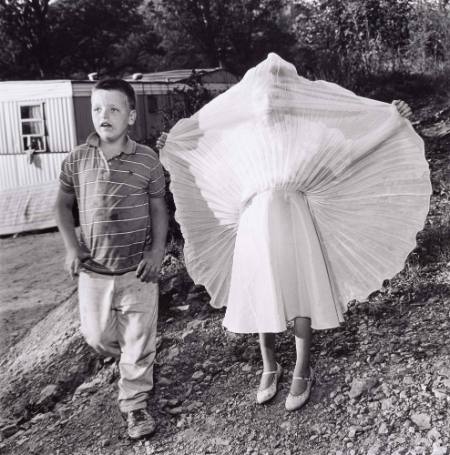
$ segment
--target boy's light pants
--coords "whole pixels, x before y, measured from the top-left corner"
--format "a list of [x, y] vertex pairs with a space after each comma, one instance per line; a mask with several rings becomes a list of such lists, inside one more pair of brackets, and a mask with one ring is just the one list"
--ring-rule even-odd
[[81, 327], [81, 331], [87, 343], [102, 355], [119, 358], [120, 379], [119, 384], [119, 406], [122, 413], [146, 407], [149, 393], [153, 387], [153, 368], [156, 346], [158, 296], [158, 285], [154, 283], [143, 283], [136, 276], [134, 271], [121, 275], [104, 275], [88, 271], [81, 271], [78, 284]]

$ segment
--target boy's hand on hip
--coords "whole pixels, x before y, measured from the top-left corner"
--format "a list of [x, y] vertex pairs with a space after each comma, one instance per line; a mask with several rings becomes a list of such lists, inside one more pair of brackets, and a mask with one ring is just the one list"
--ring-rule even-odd
[[80, 248], [72, 248], [67, 251], [65, 262], [65, 268], [70, 275], [71, 279], [73, 279], [78, 276], [81, 265], [84, 261], [90, 257], [88, 252]]
[[140, 262], [136, 271], [136, 276], [143, 282], [157, 282], [161, 268], [162, 262], [165, 254], [164, 250], [151, 249], [144, 251], [142, 260]]

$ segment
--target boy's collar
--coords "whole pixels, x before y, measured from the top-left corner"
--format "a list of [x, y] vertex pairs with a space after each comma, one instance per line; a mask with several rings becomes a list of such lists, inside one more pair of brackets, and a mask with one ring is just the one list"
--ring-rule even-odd
[[[135, 153], [136, 151], [136, 142], [129, 137], [127, 135], [127, 142], [125, 146], [125, 149], [120, 152], [123, 153], [130, 155]], [[88, 146], [92, 146], [98, 148], [100, 145], [100, 138], [96, 132], [93, 132], [88, 136], [87, 141]]]

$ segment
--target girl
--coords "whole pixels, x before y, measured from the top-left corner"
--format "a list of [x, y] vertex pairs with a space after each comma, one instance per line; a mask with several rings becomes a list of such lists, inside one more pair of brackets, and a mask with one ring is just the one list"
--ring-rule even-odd
[[285, 405], [287, 410], [300, 409], [309, 398], [314, 375], [310, 362], [311, 329], [331, 329], [342, 323], [348, 300], [364, 298], [403, 267], [404, 260], [415, 244], [415, 235], [422, 227], [428, 210], [430, 187], [428, 166], [423, 154], [423, 143], [405, 119], [412, 113], [405, 102], [395, 101], [394, 106], [360, 97], [336, 85], [320, 81], [313, 82], [298, 76], [294, 67], [273, 53], [266, 60], [246, 73], [241, 82], [213, 100], [190, 118], [179, 121], [168, 135], [163, 134], [158, 141], [162, 162], [171, 174], [171, 187], [177, 208], [176, 216], [184, 235], [186, 266], [194, 281], [204, 284], [215, 307], [227, 306], [223, 326], [236, 333], [259, 333], [263, 371], [256, 397], [257, 403], [265, 403], [275, 396], [282, 371], [275, 354], [275, 334], [286, 330], [286, 322], [293, 320], [297, 356], [291, 386]]

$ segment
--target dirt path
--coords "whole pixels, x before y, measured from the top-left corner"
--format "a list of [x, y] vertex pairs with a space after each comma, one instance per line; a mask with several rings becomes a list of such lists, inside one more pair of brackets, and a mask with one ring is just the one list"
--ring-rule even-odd
[[17, 237], [0, 238], [0, 358], [15, 343], [19, 341], [27, 332], [31, 328], [51, 310], [66, 300], [74, 292], [75, 284], [70, 281], [63, 269], [63, 246], [61, 238], [57, 231], [52, 232], [22, 235]]

